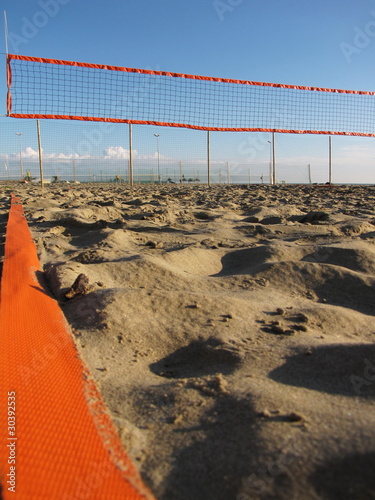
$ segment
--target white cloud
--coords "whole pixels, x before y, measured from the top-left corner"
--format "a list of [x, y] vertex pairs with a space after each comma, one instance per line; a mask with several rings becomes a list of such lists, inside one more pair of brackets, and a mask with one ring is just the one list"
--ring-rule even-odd
[[[89, 155], [70, 154], [58, 153], [44, 153], [42, 148], [43, 159], [48, 160], [58, 160], [85, 159], [95, 158]], [[22, 159], [33, 161], [39, 161], [39, 152], [30, 147], [26, 147], [21, 153], [22, 155]], [[0, 154], [0, 160], [15, 161], [19, 161], [20, 155], [19, 151], [18, 153], [4, 154]]]
[[[104, 150], [104, 159], [108, 160], [112, 160], [129, 159], [130, 153], [129, 155], [129, 150], [121, 146], [110, 146]], [[158, 160], [158, 154], [156, 151], [152, 154], [146, 155], [140, 155], [137, 150], [133, 150], [132, 153], [134, 159], [149, 160]], [[159, 159], [164, 161], [168, 161], [167, 157], [159, 153]]]
[[28, 159], [38, 159], [39, 155], [37, 150], [36, 152], [33, 148], [29, 147], [26, 147], [24, 151], [22, 153], [22, 157]]
[[[120, 146], [110, 146], [104, 150], [104, 159], [129, 159], [129, 150]], [[133, 155], [137, 157], [137, 151], [133, 150]]]
[[[104, 150], [102, 155], [97, 156], [88, 154], [81, 154], [73, 152], [68, 154], [59, 152], [49, 153], [45, 153], [43, 149], [42, 150], [44, 160], [66, 161], [71, 160], [120, 160], [128, 160], [130, 156], [129, 149], [119, 146], [109, 146]], [[29, 146], [22, 150], [22, 158], [31, 161], [38, 161], [39, 157], [38, 151]], [[158, 156], [157, 151], [152, 154], [140, 155], [137, 150], [133, 150], [133, 158], [140, 160], [157, 160]], [[20, 153], [18, 151], [10, 154], [0, 154], [0, 160], [18, 161]], [[160, 154], [159, 159], [167, 162], [172, 160], [165, 156]]]

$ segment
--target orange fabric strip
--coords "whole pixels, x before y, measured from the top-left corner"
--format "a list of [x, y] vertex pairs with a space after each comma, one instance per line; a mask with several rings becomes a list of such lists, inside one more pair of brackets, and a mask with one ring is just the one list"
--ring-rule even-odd
[[12, 82], [12, 74], [10, 62], [10, 60], [8, 57], [7, 61], [6, 72], [7, 82], [7, 86], [8, 90], [11, 86]]
[[94, 117], [90, 117], [66, 115], [57, 115], [29, 114], [11, 113], [7, 116], [14, 118], [25, 119], [46, 119], [69, 120], [120, 123], [148, 125], [171, 127], [194, 129], [195, 130], [239, 132], [269, 132], [295, 134], [337, 135], [367, 137], [375, 137], [375, 133], [371, 134], [354, 132], [326, 131], [310, 130], [297, 130], [281, 129], [259, 128], [231, 128], [209, 127], [199, 126], [187, 124], [164, 122], [151, 121], [131, 120]]
[[275, 83], [251, 81], [232, 79], [212, 77], [177, 73], [133, 68], [103, 65], [70, 61], [50, 59], [27, 56], [9, 54], [8, 59], [9, 63], [13, 59], [34, 62], [72, 66], [115, 71], [119, 71], [153, 75], [167, 76], [179, 78], [193, 79], [200, 80], [218, 82], [231, 83], [243, 85], [262, 86], [289, 89], [303, 90], [323, 92], [339, 93], [365, 95], [375, 95], [375, 92], [371, 91], [363, 91], [338, 89], [322, 88], [306, 86], [300, 86]]
[[6, 234], [5, 255], [1, 288], [0, 329], [0, 350], [1, 354], [0, 371], [0, 468], [3, 500], [78, 500], [82, 499], [99, 500], [124, 500], [153, 499], [152, 495], [142, 482], [134, 466], [125, 452], [94, 383], [79, 357], [66, 321], [57, 303], [43, 286], [39, 260], [19, 199], [13, 195]]
[[6, 107], [8, 116], [10, 115], [12, 108], [12, 98], [10, 89], [12, 84], [12, 72], [10, 63], [10, 59], [8, 56], [7, 61], [6, 69], [7, 87], [8, 91], [7, 92]]
[[7, 96], [6, 104], [7, 110], [7, 116], [10, 116], [12, 107], [12, 96], [10, 91], [8, 89]]

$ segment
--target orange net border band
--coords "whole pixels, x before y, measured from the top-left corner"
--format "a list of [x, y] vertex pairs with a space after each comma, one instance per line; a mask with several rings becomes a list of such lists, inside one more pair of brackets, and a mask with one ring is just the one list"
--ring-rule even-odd
[[97, 69], [135, 73], [154, 75], [175, 77], [200, 80], [239, 84], [243, 85], [264, 86], [279, 88], [325, 92], [365, 95], [375, 95], [375, 92], [337, 89], [323, 88], [303, 86], [298, 86], [283, 84], [230, 79], [194, 75], [160, 71], [131, 68], [114, 66], [94, 64], [52, 59], [41, 58], [26, 56], [8, 54], [8, 63], [13, 59], [34, 62], [54, 64], [69, 66], [73, 66]]
[[54, 115], [32, 114], [13, 114], [11, 113], [7, 115], [12, 118], [23, 119], [48, 119], [69, 120], [88, 121], [112, 123], [137, 124], [142, 125], [149, 125], [169, 127], [184, 128], [207, 131], [232, 132], [274, 132], [279, 133], [302, 134], [329, 135], [339, 135], [365, 137], [375, 137], [375, 133], [373, 134], [350, 132], [326, 131], [304, 130], [275, 129], [263, 128], [231, 128], [205, 127], [187, 124], [146, 121], [118, 119], [91, 117]]

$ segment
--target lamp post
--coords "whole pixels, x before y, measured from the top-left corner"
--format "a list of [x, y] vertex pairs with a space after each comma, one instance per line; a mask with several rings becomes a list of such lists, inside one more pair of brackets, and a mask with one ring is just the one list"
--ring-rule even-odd
[[19, 139], [20, 157], [20, 171], [21, 181], [23, 178], [23, 174], [22, 157], [22, 150], [21, 135], [22, 137], [23, 133], [17, 133], [16, 131], [16, 135], [17, 135]]
[[158, 177], [158, 182], [160, 185], [161, 180], [160, 173], [160, 161], [159, 144], [159, 138], [160, 134], [154, 134], [155, 138], [156, 136], [157, 146], [157, 159]]

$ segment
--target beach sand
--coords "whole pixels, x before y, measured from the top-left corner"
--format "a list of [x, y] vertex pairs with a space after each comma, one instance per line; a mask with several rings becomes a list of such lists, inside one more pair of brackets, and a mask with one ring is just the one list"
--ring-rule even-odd
[[126, 448], [145, 481], [158, 500], [375, 499], [375, 186], [250, 186], [154, 185], [129, 187], [125, 185], [47, 185], [43, 191], [38, 186], [2, 184], [0, 223], [5, 217], [5, 203], [11, 190], [21, 197], [51, 294], [58, 300], [71, 327], [79, 353], [91, 371]]

